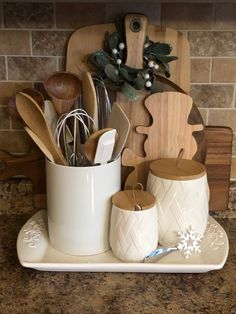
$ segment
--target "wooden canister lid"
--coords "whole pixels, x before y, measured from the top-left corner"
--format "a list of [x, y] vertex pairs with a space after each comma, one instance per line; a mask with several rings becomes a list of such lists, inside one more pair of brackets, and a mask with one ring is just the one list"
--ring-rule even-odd
[[135, 210], [135, 206], [140, 205], [142, 210], [143, 210], [151, 208], [154, 206], [156, 202], [156, 198], [150, 193], [146, 191], [140, 190], [124, 190], [126, 191], [121, 191], [112, 196], [112, 203], [116, 206], [122, 209], [134, 211]]
[[196, 161], [187, 159], [181, 159], [178, 164], [177, 159], [173, 158], [173, 159], [169, 158], [171, 159], [160, 159], [150, 163], [150, 164], [149, 168], [151, 173], [155, 176], [166, 179], [175, 180], [190, 180], [199, 178], [203, 176], [206, 172], [205, 166], [202, 164]]

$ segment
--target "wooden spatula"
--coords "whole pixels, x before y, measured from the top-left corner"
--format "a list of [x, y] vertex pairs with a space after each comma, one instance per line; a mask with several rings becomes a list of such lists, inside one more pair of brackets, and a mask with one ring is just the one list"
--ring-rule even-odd
[[113, 152], [112, 159], [117, 159], [121, 154], [126, 143], [127, 138], [130, 130], [130, 123], [126, 115], [119, 105], [118, 103], [114, 103], [112, 107], [112, 110], [109, 118], [108, 125], [109, 128], [115, 128], [118, 134], [118, 140], [116, 144]]
[[97, 101], [96, 92], [93, 80], [91, 74], [88, 72], [84, 72], [82, 76], [82, 90], [84, 107], [89, 116], [94, 120], [94, 126], [92, 123], [88, 123], [90, 124], [89, 128], [91, 132], [94, 132], [98, 130], [98, 106]]

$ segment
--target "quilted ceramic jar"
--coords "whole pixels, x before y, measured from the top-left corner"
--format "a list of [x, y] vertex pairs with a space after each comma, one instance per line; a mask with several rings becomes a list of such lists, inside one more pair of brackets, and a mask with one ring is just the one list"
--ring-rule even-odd
[[208, 186], [206, 172], [204, 165], [192, 160], [183, 159], [178, 163], [176, 159], [162, 159], [154, 161], [150, 165], [150, 169], [148, 177], [147, 188], [156, 198], [157, 202], [159, 241], [160, 244], [166, 246], [176, 246], [179, 241], [179, 237], [178, 232], [185, 232], [190, 226], [198, 234], [203, 235], [207, 226], [209, 212], [208, 201]]
[[146, 191], [139, 191], [134, 199], [131, 191], [122, 191], [115, 194], [112, 199], [113, 204], [112, 208], [110, 228], [110, 245], [115, 256], [125, 262], [140, 262], [152, 251], [157, 248], [158, 240], [158, 232], [157, 213], [155, 197]]

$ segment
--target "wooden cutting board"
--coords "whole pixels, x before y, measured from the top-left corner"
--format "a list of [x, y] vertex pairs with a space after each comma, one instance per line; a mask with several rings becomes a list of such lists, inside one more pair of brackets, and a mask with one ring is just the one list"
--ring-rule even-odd
[[201, 124], [192, 125], [188, 123], [189, 116], [192, 108], [193, 102], [192, 98], [185, 94], [177, 92], [163, 92], [153, 94], [146, 98], [144, 102], [145, 106], [150, 113], [152, 118], [152, 123], [149, 127], [139, 126], [135, 129], [139, 133], [145, 134], [147, 137], [144, 144], [145, 157], [141, 157], [134, 153], [131, 149], [127, 148], [123, 151], [122, 160], [123, 165], [135, 167], [134, 169], [128, 176], [125, 183], [125, 188], [131, 188], [139, 181], [145, 188], [149, 169], [148, 166], [151, 161], [162, 158], [177, 158], [179, 152], [183, 148], [183, 158], [188, 159], [192, 159], [197, 151], [197, 143], [192, 133], [203, 129], [203, 125]]
[[[66, 70], [75, 73], [81, 78], [83, 72], [92, 70], [88, 67], [87, 61], [88, 55], [98, 50], [103, 48], [104, 37], [107, 32], [111, 33], [116, 31], [115, 24], [101, 24], [99, 25], [87, 26], [79, 29], [73, 33], [69, 40], [67, 48]], [[172, 44], [172, 55], [178, 56], [178, 60], [170, 63], [171, 80], [178, 85], [188, 93], [190, 90], [190, 50], [188, 40], [182, 33], [172, 29], [154, 25], [147, 23], [146, 29], [146, 33], [152, 41]], [[136, 14], [130, 14], [128, 18], [136, 18]], [[132, 54], [129, 58], [133, 58]]]
[[206, 159], [206, 164], [207, 174], [210, 191], [210, 202], [209, 204], [210, 210], [226, 210], [228, 207], [229, 196], [230, 174], [231, 163], [232, 143], [233, 136], [232, 129], [227, 127], [223, 127], [207, 126], [206, 129], [207, 154]]
[[[177, 60], [170, 63], [171, 79], [176, 84], [181, 86], [184, 90], [189, 91], [190, 87], [190, 60], [189, 45], [187, 39], [180, 33], [172, 29], [156, 26], [149, 24], [146, 17], [140, 14], [128, 14], [125, 18], [124, 24], [125, 28], [126, 44], [127, 52], [126, 65], [135, 68], [143, 68], [143, 48], [146, 35], [155, 42], [164, 42], [169, 43], [173, 47], [172, 54], [178, 56]], [[104, 24], [85, 27], [78, 30], [72, 35], [69, 41], [67, 51], [67, 70], [75, 73], [81, 77], [84, 71], [90, 70], [87, 61], [88, 55], [98, 50], [103, 48], [104, 37], [106, 32], [110, 33], [115, 31], [115, 26], [112, 24]], [[139, 91], [139, 100], [130, 102], [122, 93], [117, 93], [116, 101], [124, 111], [131, 123], [131, 129], [125, 146], [128, 147], [140, 156], [144, 156], [144, 147], [145, 135], [136, 132], [135, 127], [139, 125], [147, 126], [150, 125], [151, 118], [149, 113], [143, 105], [144, 98], [151, 93], [147, 91]], [[134, 23], [139, 24], [140, 27], [138, 31], [133, 29], [132, 26]]]
[[[126, 64], [132, 67], [139, 68], [143, 68], [143, 45], [146, 34], [153, 42], [163, 42], [171, 44], [172, 48], [172, 55], [178, 56], [177, 60], [170, 63], [171, 80], [175, 86], [179, 86], [180, 89], [189, 92], [190, 86], [190, 53], [189, 44], [187, 38], [175, 30], [149, 24], [145, 16], [138, 14], [130, 14], [125, 17], [125, 29], [127, 52]], [[72, 35], [68, 43], [67, 56], [67, 70], [73, 72], [80, 77], [84, 71], [90, 70], [87, 61], [88, 55], [98, 50], [103, 48], [103, 41], [106, 32], [114, 32], [116, 27], [112, 24], [104, 24], [85, 27], [78, 30]], [[131, 123], [131, 129], [125, 146], [130, 149], [136, 154], [141, 157], [145, 157], [144, 144], [147, 135], [136, 132], [137, 125], [149, 126], [151, 122], [151, 115], [143, 104], [144, 100], [150, 93], [146, 91], [140, 91], [138, 100], [133, 102], [128, 101], [126, 97], [121, 93], [117, 93], [116, 100], [124, 111]], [[199, 110], [194, 106], [189, 118], [192, 124], [198, 124], [200, 114], [194, 112]], [[202, 155], [204, 143], [204, 132], [203, 137], [199, 137], [198, 147], [201, 146], [200, 155]], [[131, 26], [133, 21], [138, 22], [141, 26], [138, 32], [133, 30]], [[128, 175], [130, 167], [122, 167], [123, 175], [124, 179]], [[90, 39], [88, 42], [88, 36]]]

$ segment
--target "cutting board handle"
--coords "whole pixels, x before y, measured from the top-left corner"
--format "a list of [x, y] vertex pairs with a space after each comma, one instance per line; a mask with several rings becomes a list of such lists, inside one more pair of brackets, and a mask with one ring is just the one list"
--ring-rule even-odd
[[126, 42], [127, 56], [126, 61], [126, 65], [135, 68], [143, 68], [143, 52], [145, 39], [146, 35], [147, 21], [147, 17], [143, 15], [139, 14], [128, 14], [125, 18], [125, 28]]

